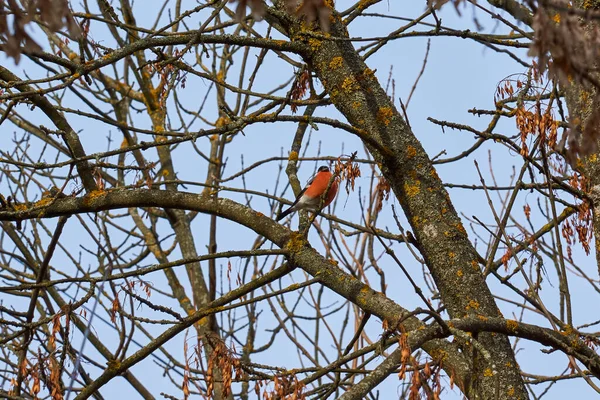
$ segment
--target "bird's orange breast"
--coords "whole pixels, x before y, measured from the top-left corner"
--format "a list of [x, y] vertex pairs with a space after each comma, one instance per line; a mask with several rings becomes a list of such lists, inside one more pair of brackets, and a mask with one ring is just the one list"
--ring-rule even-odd
[[[319, 172], [315, 177], [313, 181], [305, 191], [304, 195], [313, 198], [320, 198], [324, 194], [327, 189], [330, 180], [332, 176], [332, 172]], [[330, 204], [335, 198], [338, 190], [338, 179], [335, 179], [332, 183], [327, 194], [324, 199], [322, 206], [323, 208]]]

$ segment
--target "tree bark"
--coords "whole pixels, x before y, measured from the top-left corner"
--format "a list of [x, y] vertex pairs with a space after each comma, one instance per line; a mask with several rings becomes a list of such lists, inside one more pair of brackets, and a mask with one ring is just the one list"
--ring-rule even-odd
[[[429, 157], [376, 78], [348, 39], [349, 35], [339, 15], [334, 10], [329, 34], [309, 30], [299, 20], [288, 18], [280, 21], [292, 41], [306, 43], [308, 50], [303, 56], [310, 69], [316, 73], [329, 94], [332, 102], [351, 124], [363, 131], [361, 138], [379, 165], [401, 205], [418, 241], [425, 260], [451, 317], [460, 318], [470, 315], [493, 316], [501, 315], [482, 273], [476, 252], [470, 241], [459, 217]], [[490, 355], [489, 360], [473, 349], [465, 348], [472, 355], [473, 365], [471, 379], [465, 383], [465, 396], [474, 399], [527, 399], [528, 395], [508, 338], [500, 334], [482, 333], [476, 337]]]

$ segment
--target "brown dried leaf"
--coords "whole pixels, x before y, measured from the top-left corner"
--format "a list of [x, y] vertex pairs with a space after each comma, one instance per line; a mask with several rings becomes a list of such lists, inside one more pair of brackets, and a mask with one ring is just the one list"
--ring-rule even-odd
[[[72, 37], [77, 38], [81, 35], [81, 30], [71, 13], [68, 0], [34, 0], [26, 2], [26, 6], [23, 10], [15, 0], [8, 0], [6, 1], [0, 1], [0, 35], [4, 36], [5, 40], [3, 48], [4, 52], [10, 57], [14, 58], [15, 62], [19, 62], [22, 51], [26, 51], [34, 53], [41, 51], [41, 48], [30, 35], [26, 32], [26, 26], [33, 21], [37, 19], [46, 26], [53, 31], [58, 31], [66, 26], [69, 33]], [[12, 18], [12, 25], [9, 27], [7, 15]]]
[[[292, 101], [297, 100], [301, 100], [305, 95], [309, 87], [310, 81], [310, 74], [308, 69], [304, 69], [298, 76], [294, 83], [290, 94], [290, 98]], [[297, 104], [291, 103], [290, 106], [292, 113], [296, 113], [298, 107]]]
[[501, 259], [506, 271], [508, 268], [508, 262], [510, 259], [511, 255], [510, 250], [507, 250], [505, 254], [504, 254]]
[[[256, 20], [261, 20], [264, 16], [266, 11], [265, 4], [262, 0], [237, 0], [238, 4], [236, 8], [235, 19], [239, 22], [243, 20], [246, 16], [246, 7], [250, 7], [252, 15]], [[235, 2], [236, 0], [230, 0], [230, 2]]]
[[63, 400], [63, 394], [61, 388], [61, 376], [60, 365], [56, 359], [53, 356], [50, 360], [50, 380], [49, 384], [51, 397], [54, 400]]
[[[304, 0], [301, 5], [297, 12], [297, 15], [305, 17], [307, 22], [310, 23], [317, 21], [319, 22], [319, 25], [324, 32], [329, 32], [330, 26], [330, 17], [332, 11], [324, 0]], [[288, 2], [293, 3], [293, 1], [288, 0]]]
[[112, 306], [110, 314], [111, 316], [111, 322], [115, 323], [116, 321], [116, 315], [120, 308], [119, 298], [118, 297], [118, 293], [117, 293], [112, 303]]
[[382, 176], [380, 176], [375, 189], [376, 193], [375, 206], [375, 211], [378, 212], [382, 209], [384, 199], [385, 201], [389, 200], [390, 193], [391, 191], [391, 187], [388, 181]]
[[548, 70], [549, 75], [566, 88], [576, 85], [578, 90], [587, 95], [590, 105], [584, 107], [593, 111], [583, 122], [579, 117], [571, 116], [569, 120], [570, 130], [564, 134], [558, 146], [558, 150], [563, 152], [567, 161], [571, 166], [575, 167], [579, 157], [584, 157], [597, 151], [600, 137], [600, 112], [598, 108], [600, 101], [598, 93], [600, 82], [597, 78], [596, 61], [600, 55], [600, 31], [596, 22], [587, 22], [575, 8], [572, 12], [562, 11], [558, 12], [553, 9], [542, 4], [538, 4], [532, 26], [536, 36], [530, 47], [529, 55], [537, 59], [537, 72], [541, 74]]
[[[323, 0], [284, 0], [286, 10], [288, 13], [297, 15], [299, 17], [304, 17], [309, 24], [318, 20], [321, 30], [328, 32], [330, 25], [330, 18], [332, 11], [329, 5]], [[238, 22], [242, 20], [246, 17], [246, 7], [250, 8], [253, 17], [258, 20], [262, 20], [266, 12], [265, 3], [261, 0], [230, 0], [230, 2], [238, 2], [236, 8], [235, 17]]]
[[346, 191], [349, 195], [350, 189], [354, 190], [355, 184], [356, 179], [361, 176], [360, 168], [358, 163], [353, 163], [357, 156], [357, 152], [353, 152], [347, 161], [344, 162], [343, 163], [340, 156], [336, 161], [334, 167], [334, 174], [339, 177], [341, 181], [346, 180]]

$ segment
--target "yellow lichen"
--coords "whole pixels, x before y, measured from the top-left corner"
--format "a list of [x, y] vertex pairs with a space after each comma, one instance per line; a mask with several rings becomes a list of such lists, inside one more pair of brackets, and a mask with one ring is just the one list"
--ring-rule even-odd
[[314, 38], [310, 38], [308, 41], [309, 46], [310, 46], [313, 51], [317, 51], [322, 45], [322, 41]]
[[558, 24], [559, 22], [560, 24], [561, 18], [561, 17], [559, 13], [556, 13], [552, 18], [553, 21]]
[[358, 109], [361, 105], [362, 104], [358, 101], [354, 101], [352, 104], [352, 108], [354, 109]]
[[580, 92], [579, 99], [580, 103], [584, 104], [584, 105], [588, 103], [590, 99], [590, 94], [589, 92], [585, 90], [581, 90]]
[[415, 147], [409, 145], [406, 149], [407, 153], [407, 156], [409, 159], [414, 157], [417, 155], [417, 151]]
[[456, 257], [456, 253], [454, 252], [449, 252], [448, 255], [448, 257], [452, 259]]
[[565, 328], [560, 331], [560, 334], [564, 336], [566, 336], [574, 333], [574, 332], [573, 328], [569, 325], [565, 325]]
[[344, 80], [341, 86], [341, 89], [346, 92], [348, 92], [358, 90], [359, 87], [357, 82], [356, 81], [352, 76], [347, 76]]
[[298, 159], [298, 152], [294, 151], [291, 151], [289, 155], [288, 160], [293, 161], [299, 160]]
[[459, 278], [463, 276], [464, 274], [462, 270], [463, 269], [459, 269], [456, 274]]
[[275, 115], [275, 113], [264, 113], [266, 114], [262, 114], [256, 117], [258, 121], [259, 120], [268, 120], [274, 117]]
[[51, 204], [52, 203], [54, 199], [51, 197], [45, 197], [35, 203], [34, 202], [34, 207], [43, 207]]
[[518, 327], [518, 322], [514, 320], [507, 320], [507, 328], [512, 332], [516, 332], [516, 331]]
[[466, 305], [466, 310], [473, 309], [479, 309], [480, 305], [476, 300], [470, 300], [467, 306]]
[[14, 205], [12, 207], [14, 211], [22, 211], [27, 210], [28, 207], [24, 204], [12, 204]]
[[219, 117], [215, 123], [215, 126], [218, 128], [222, 127], [226, 125], [230, 122], [230, 119], [228, 117], [222, 116], [220, 117]]
[[486, 377], [490, 377], [493, 376], [493, 372], [491, 368], [486, 368], [484, 372], [484, 376]]
[[103, 196], [106, 192], [103, 190], [95, 190], [88, 193], [88, 194], [83, 197], [83, 204], [86, 206], [90, 205], [98, 198]]
[[286, 248], [290, 251], [293, 252], [297, 252], [302, 249], [305, 243], [305, 239], [303, 235], [297, 232], [292, 232], [289, 240], [286, 244]]
[[467, 234], [466, 230], [462, 224], [463, 223], [459, 222], [456, 225], [456, 229], [463, 234]]
[[471, 263], [471, 265], [474, 270], [478, 270], [479, 268], [479, 262], [478, 264], [477, 260], [472, 260]]
[[447, 352], [443, 350], [435, 349], [430, 354], [432, 357], [433, 358], [438, 361], [443, 361], [448, 358], [448, 354]]
[[507, 392], [507, 393], [510, 397], [514, 397], [515, 393], [515, 391], [514, 387], [511, 386]]
[[329, 68], [333, 70], [340, 68], [343, 64], [343, 58], [339, 56], [337, 56], [332, 59], [329, 64]]
[[414, 184], [406, 183], [405, 182], [404, 189], [408, 197], [413, 197], [419, 194], [420, 192], [420, 182], [415, 180]]
[[391, 121], [391, 119], [393, 115], [393, 110], [389, 107], [383, 107], [378, 110], [377, 115], [377, 121], [387, 126]]

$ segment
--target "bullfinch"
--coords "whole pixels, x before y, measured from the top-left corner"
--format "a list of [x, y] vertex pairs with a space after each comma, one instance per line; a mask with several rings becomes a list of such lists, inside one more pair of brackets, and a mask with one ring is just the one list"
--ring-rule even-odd
[[[328, 166], [320, 166], [315, 176], [309, 181], [307, 185], [300, 193], [292, 205], [287, 209], [279, 214], [276, 218], [277, 222], [291, 213], [300, 210], [304, 210], [316, 212], [330, 204], [336, 197], [338, 190], [338, 177], [334, 178], [330, 185], [329, 183], [332, 177], [332, 174]], [[328, 186], [329, 190], [327, 191]]]

